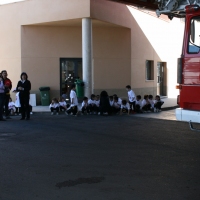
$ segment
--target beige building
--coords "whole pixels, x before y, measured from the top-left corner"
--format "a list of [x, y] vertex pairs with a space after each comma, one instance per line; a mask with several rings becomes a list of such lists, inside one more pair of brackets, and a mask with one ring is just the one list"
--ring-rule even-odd
[[105, 90], [111, 95], [115, 93], [122, 97], [127, 97], [125, 86], [130, 84], [136, 94], [144, 95], [145, 94], [159, 94], [163, 96], [176, 97], [178, 91], [175, 90], [176, 80], [176, 72], [177, 58], [181, 55], [181, 50], [184, 24], [177, 18], [172, 21], [160, 19], [148, 12], [139, 10], [133, 7], [104, 0], [58, 0], [54, 1], [48, 0], [27, 0], [21, 2], [10, 4], [0, 6], [0, 70], [6, 69], [15, 88], [20, 76], [21, 72], [26, 71], [32, 84], [31, 93], [36, 94], [38, 105], [40, 102], [39, 87], [44, 86], [49, 86], [51, 97], [58, 97], [63, 93], [67, 93], [70, 85], [76, 77], [80, 77], [85, 83], [85, 94], [89, 95], [92, 93], [99, 94], [101, 90]]

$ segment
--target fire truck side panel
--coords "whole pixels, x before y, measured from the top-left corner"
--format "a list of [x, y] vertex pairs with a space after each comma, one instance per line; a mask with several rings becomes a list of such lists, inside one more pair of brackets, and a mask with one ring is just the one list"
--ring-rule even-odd
[[192, 110], [196, 110], [200, 111], [200, 85], [182, 85], [182, 89], [180, 89], [179, 104], [181, 108]]
[[190, 84], [194, 85], [196, 84], [200, 84], [200, 57], [195, 57], [191, 58], [191, 57], [189, 58], [185, 58], [183, 62], [183, 84], [188, 84], [186, 85]]

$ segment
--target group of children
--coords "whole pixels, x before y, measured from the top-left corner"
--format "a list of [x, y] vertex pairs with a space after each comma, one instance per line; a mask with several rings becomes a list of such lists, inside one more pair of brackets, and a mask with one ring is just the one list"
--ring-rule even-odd
[[[103, 114], [119, 114], [128, 113], [126, 114], [135, 113], [156, 112], [162, 111], [161, 110], [161, 106], [165, 103], [161, 100], [159, 95], [156, 95], [154, 100], [152, 95], [144, 95], [143, 101], [140, 95], [135, 96], [135, 93], [132, 91], [130, 85], [126, 86], [126, 87], [128, 94], [128, 101], [124, 99], [124, 101], [115, 94], [111, 96], [108, 97], [109, 105], [109, 109]], [[49, 107], [51, 111], [51, 115], [57, 114], [58, 116], [60, 111], [65, 111], [66, 115], [71, 114], [76, 116], [79, 112], [82, 114], [101, 114], [100, 110], [100, 102], [101, 100], [100, 95], [96, 95], [92, 94], [89, 100], [88, 97], [84, 97], [80, 109], [78, 109], [78, 102], [75, 91], [75, 88], [72, 88], [70, 95], [71, 103], [71, 105], [66, 103], [64, 98], [62, 97], [58, 100], [55, 98], [53, 98], [51, 103]]]
[[[8, 106], [9, 114], [10, 115], [21, 115], [21, 107], [19, 97], [19, 92], [16, 92], [16, 90], [12, 91], [16, 93], [16, 94], [15, 102], [13, 102], [11, 97], [10, 96]], [[32, 107], [33, 106], [29, 105], [30, 114], [34, 114], [32, 112]]]

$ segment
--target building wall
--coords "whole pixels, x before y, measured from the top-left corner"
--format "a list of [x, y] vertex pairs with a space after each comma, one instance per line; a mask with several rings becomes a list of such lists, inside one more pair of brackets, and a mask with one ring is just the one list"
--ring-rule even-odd
[[[59, 97], [60, 93], [60, 58], [82, 58], [82, 44], [81, 27], [63, 27], [59, 26], [55, 27], [47, 26], [23, 26], [21, 31], [22, 49], [22, 53], [21, 66], [22, 70], [27, 72], [32, 83], [32, 93], [37, 93], [37, 102], [39, 102], [39, 87], [44, 86], [50, 86], [51, 90], [51, 96]], [[107, 90], [114, 91], [119, 94], [124, 91], [124, 85], [126, 84], [127, 80], [130, 81], [130, 64], [131, 60], [130, 57], [131, 53], [130, 44], [130, 30], [126, 28], [100, 27], [93, 27], [93, 42], [94, 40], [93, 49], [94, 54], [93, 75], [93, 86], [94, 92], [98, 94], [103, 90]], [[125, 38], [122, 41], [121, 38]]]
[[[28, 1], [0, 6], [0, 25], [1, 29], [0, 36], [0, 65], [1, 70], [6, 69], [15, 87], [22, 71], [27, 71], [32, 82], [32, 93], [38, 93], [38, 87], [46, 85], [50, 86], [52, 90], [52, 96], [59, 95], [59, 57], [82, 57], [81, 24], [81, 18], [90, 17], [97, 21], [108, 22], [107, 26], [93, 26], [94, 55], [93, 60], [93, 88], [95, 93], [98, 93], [105, 88], [110, 94], [116, 93], [120, 96], [127, 96], [124, 89], [125, 85], [130, 84], [137, 94], [156, 94], [157, 90], [156, 74], [157, 62], [167, 62], [167, 91], [168, 97], [175, 97], [178, 91], [174, 90], [176, 83], [176, 68], [177, 58], [181, 53], [183, 31], [184, 25], [178, 20], [168, 21], [164, 21], [126, 5], [111, 2], [104, 0], [73, 0], [59, 0], [55, 1], [47, 0], [28, 0]], [[145, 64], [146, 60], [154, 60], [154, 81], [145, 81]], [[69, 26], [69, 20], [76, 20], [76, 22], [71, 21]], [[79, 23], [77, 25], [77, 19], [79, 19]]]
[[[50, 93], [52, 97], [60, 97], [60, 57], [77, 58], [82, 58], [82, 51], [81, 47], [82, 40], [81, 31], [81, 27], [62, 27], [40, 26], [23, 26], [22, 29], [22, 71], [26, 71], [29, 75], [29, 79], [31, 80], [32, 84], [32, 93], [39, 94], [39, 87], [44, 86], [49, 86], [51, 89]], [[39, 95], [37, 95], [38, 101], [39, 103]]]
[[[54, 21], [61, 21], [86, 17], [90, 17], [90, 0], [82, 0], [84, 1], [76, 0], [58, 0], [54, 1], [48, 0], [29, 0], [21, 2], [9, 4], [0, 6], [0, 44], [1, 42], [0, 51], [0, 70], [7, 69], [9, 77], [13, 83], [13, 87], [16, 87], [18, 81], [21, 73], [22, 72], [21, 51], [22, 46], [21, 41], [21, 32], [24, 29], [20, 26], [34, 24], [46, 23]], [[40, 63], [39, 59], [34, 61], [35, 62]], [[33, 84], [32, 87], [35, 88], [38, 86]], [[44, 62], [42, 58], [40, 62]], [[29, 75], [31, 79], [31, 74], [29, 74]], [[51, 62], [56, 62], [55, 60]]]
[[[180, 57], [182, 45], [184, 24], [178, 19], [174, 19], [171, 21], [165, 21], [149, 14], [145, 12], [140, 11], [135, 8], [121, 4], [106, 1], [91, 0], [91, 16], [97, 19], [129, 28], [130, 28], [131, 32], [131, 81], [126, 83], [131, 85], [134, 90], [136, 94], [144, 95], [145, 94], [151, 94], [155, 95], [157, 92], [157, 62], [167, 62], [167, 93], [168, 97], [174, 97], [178, 94], [178, 90], [175, 89], [176, 84], [177, 66], [177, 58]], [[154, 81], [145, 81], [145, 66], [146, 60], [150, 60], [154, 61]]]
[[94, 51], [93, 55], [94, 61], [93, 60], [94, 72], [94, 93], [99, 94], [102, 90], [106, 90], [110, 95], [114, 94], [118, 94], [119, 96], [123, 96], [126, 94], [125, 87], [131, 80], [131, 76], [130, 72], [131, 68], [131, 33], [130, 29], [126, 28], [110, 28], [101, 27], [97, 28], [94, 28], [93, 33], [93, 41]]

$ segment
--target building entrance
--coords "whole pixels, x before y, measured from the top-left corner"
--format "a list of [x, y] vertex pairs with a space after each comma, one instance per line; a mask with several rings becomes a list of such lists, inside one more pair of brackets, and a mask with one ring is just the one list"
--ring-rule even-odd
[[167, 76], [166, 69], [166, 62], [158, 62], [157, 65], [157, 94], [161, 96], [167, 96], [167, 83], [166, 81], [167, 79], [166, 74]]
[[76, 81], [77, 78], [82, 79], [82, 58], [60, 58], [60, 92], [62, 96], [64, 96], [67, 101], [69, 100], [70, 94], [71, 85]]

